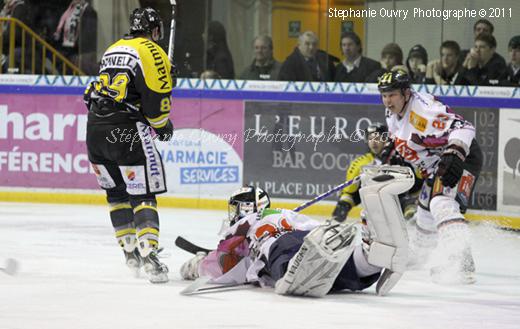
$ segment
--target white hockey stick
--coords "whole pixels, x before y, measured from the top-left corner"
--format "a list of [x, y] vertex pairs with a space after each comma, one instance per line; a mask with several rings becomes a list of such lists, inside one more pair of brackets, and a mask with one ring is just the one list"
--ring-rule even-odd
[[14, 259], [9, 258], [6, 261], [5, 267], [0, 267], [0, 271], [1, 271], [9, 275], [14, 275], [17, 273], [19, 266], [18, 267], [18, 262]]
[[186, 296], [202, 293], [220, 292], [224, 291], [231, 290], [230, 288], [255, 287], [250, 282], [242, 283], [237, 283], [215, 284], [209, 286], [211, 279], [210, 277], [201, 277], [197, 279], [192, 283], [179, 293]]
[[170, 0], [170, 1], [172, 8], [172, 15], [170, 29], [170, 33], [168, 51], [168, 57], [171, 63], [173, 63], [174, 45], [175, 34], [176, 26], [175, 16], [176, 14], [176, 0]]

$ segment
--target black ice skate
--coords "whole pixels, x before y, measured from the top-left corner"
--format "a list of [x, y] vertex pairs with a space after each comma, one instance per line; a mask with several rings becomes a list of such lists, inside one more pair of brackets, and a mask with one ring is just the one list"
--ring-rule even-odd
[[128, 252], [124, 250], [125, 260], [126, 260], [126, 264], [130, 269], [135, 271], [139, 271], [140, 267], [143, 266], [143, 260], [139, 253], [138, 249], [136, 247], [132, 252]]
[[157, 251], [153, 250], [143, 259], [144, 263], [144, 269], [146, 273], [147, 273], [149, 277], [149, 281], [152, 283], [165, 283], [169, 281], [168, 274], [169, 271], [167, 266], [160, 261], [157, 255]]

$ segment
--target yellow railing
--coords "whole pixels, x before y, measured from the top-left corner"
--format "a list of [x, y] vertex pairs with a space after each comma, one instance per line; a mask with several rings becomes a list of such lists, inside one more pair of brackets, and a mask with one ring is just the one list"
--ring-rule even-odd
[[[60, 53], [52, 46], [28, 27], [28, 26], [19, 20], [14, 18], [0, 18], [0, 53], [8, 56], [8, 73], [35, 74], [74, 75], [85, 75], [83, 71]], [[9, 40], [7, 52], [3, 50], [3, 33], [5, 28], [9, 29], [8, 36]], [[0, 73], [5, 73], [3, 65], [0, 65]], [[29, 69], [26, 69], [26, 60], [30, 61]], [[30, 43], [30, 52], [28, 52], [28, 47], [27, 43]], [[20, 35], [17, 41], [17, 31]], [[42, 61], [37, 63], [37, 58]], [[49, 56], [46, 55], [49, 51]], [[29, 42], [26, 41], [30, 38]]]

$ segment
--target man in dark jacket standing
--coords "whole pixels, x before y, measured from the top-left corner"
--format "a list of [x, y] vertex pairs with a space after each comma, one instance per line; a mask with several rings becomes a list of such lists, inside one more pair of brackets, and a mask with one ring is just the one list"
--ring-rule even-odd
[[362, 56], [362, 47], [360, 38], [355, 32], [344, 32], [341, 36], [340, 47], [345, 58], [336, 68], [335, 81], [340, 82], [364, 82], [367, 76], [368, 76], [373, 72], [381, 68], [381, 64], [376, 61], [366, 57]]
[[318, 38], [314, 32], [310, 31], [306, 31], [299, 36], [298, 45], [291, 54], [287, 58], [282, 65], [278, 79], [278, 80], [291, 81], [332, 81], [332, 73], [334, 69], [330, 62], [326, 53], [318, 51]]

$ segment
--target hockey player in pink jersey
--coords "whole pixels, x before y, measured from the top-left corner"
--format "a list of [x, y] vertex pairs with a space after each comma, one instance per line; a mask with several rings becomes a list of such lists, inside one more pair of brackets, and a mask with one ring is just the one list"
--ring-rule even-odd
[[[382, 180], [366, 178], [368, 189], [362, 190], [362, 196], [372, 195], [380, 199], [380, 192], [390, 197], [391, 202], [381, 207], [391, 207], [390, 213], [400, 214], [395, 216], [378, 216], [381, 221], [374, 226], [366, 227], [362, 243], [355, 243], [358, 225], [327, 221], [323, 224], [302, 214], [283, 209], [271, 209], [269, 196], [262, 189], [251, 186], [246, 186], [233, 193], [229, 201], [229, 228], [223, 233], [224, 238], [215, 250], [208, 254], [200, 253], [185, 263], [181, 269], [181, 276], [187, 280], [193, 280], [202, 276], [212, 278], [212, 283], [239, 283], [252, 282], [264, 287], [274, 287], [276, 293], [288, 295], [297, 295], [321, 297], [330, 292], [346, 289], [355, 291], [365, 289], [378, 281], [376, 292], [381, 295], [386, 294], [397, 282], [406, 266], [408, 243], [405, 226], [397, 195], [413, 185], [414, 178], [411, 172], [400, 176], [382, 175]], [[392, 189], [390, 194], [379, 191], [388, 186]], [[386, 236], [388, 240], [379, 240], [374, 236]]]
[[419, 206], [416, 216], [416, 235], [411, 238], [411, 266], [420, 267], [426, 262], [430, 253], [437, 243], [443, 262], [431, 269], [432, 280], [441, 283], [474, 283], [475, 266], [470, 246], [470, 234], [464, 216], [474, 186], [482, 167], [482, 153], [476, 140], [474, 126], [430, 94], [420, 93], [411, 89], [409, 77], [403, 70], [383, 74], [379, 79], [378, 88], [381, 93], [382, 101], [386, 108], [386, 120], [393, 142], [392, 148], [397, 152], [420, 173], [425, 181], [418, 202]]

